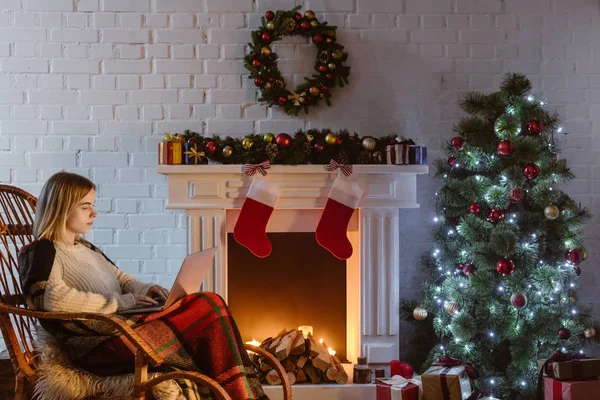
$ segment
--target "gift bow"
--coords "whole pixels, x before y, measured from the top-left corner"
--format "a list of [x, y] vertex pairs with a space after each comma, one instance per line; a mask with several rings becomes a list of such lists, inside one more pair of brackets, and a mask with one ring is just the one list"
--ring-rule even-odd
[[549, 367], [555, 362], [574, 361], [587, 358], [586, 356], [579, 353], [571, 353], [555, 352], [552, 356], [547, 359], [544, 363], [538, 374], [538, 384], [536, 400], [544, 400], [544, 372], [546, 371], [549, 377], [553, 377], [553, 369], [551, 375]]
[[203, 152], [198, 152], [195, 147], [193, 147], [188, 151], [184, 152], [185, 155], [189, 155], [191, 157], [189, 158], [194, 158], [196, 162], [198, 162], [202, 159], [201, 158], [205, 156], [205, 153]]
[[244, 165], [243, 169], [243, 173], [248, 176], [253, 176], [258, 172], [264, 176], [268, 175], [266, 170], [271, 168], [271, 164], [270, 161], [266, 160], [258, 164], [250, 164], [248, 163]]
[[340, 169], [343, 174], [347, 177], [349, 177], [353, 172], [353, 166], [350, 164], [341, 164], [334, 160], [331, 160], [330, 164], [324, 168], [328, 171], [334, 171], [338, 169]]
[[419, 387], [418, 394], [418, 400], [422, 400], [423, 396], [423, 392], [421, 376], [417, 375], [410, 379], [407, 379], [399, 375], [394, 375], [393, 377], [387, 380], [380, 380], [380, 382], [384, 383], [391, 386], [393, 391], [393, 388], [397, 388], [401, 389], [405, 387], [410, 383], [411, 383]]
[[479, 375], [474, 365], [470, 362], [466, 362], [459, 359], [448, 356], [444, 356], [432, 365], [445, 367], [450, 368], [458, 366], [465, 366], [465, 371], [470, 379], [473, 381], [478, 381], [480, 386], [483, 393], [479, 392], [476, 387], [469, 399], [477, 399], [489, 394], [489, 391], [485, 384]]
[[164, 135], [163, 141], [171, 141], [173, 140], [173, 136], [170, 134], [170, 130], [169, 130], [165, 132], [165, 137]]

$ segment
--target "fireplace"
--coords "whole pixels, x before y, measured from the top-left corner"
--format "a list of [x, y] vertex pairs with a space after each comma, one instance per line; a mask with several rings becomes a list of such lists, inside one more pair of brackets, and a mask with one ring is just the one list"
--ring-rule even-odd
[[[158, 172], [168, 175], [168, 209], [185, 210], [188, 220], [188, 251], [192, 252], [219, 245], [214, 263], [203, 285], [203, 290], [216, 292], [227, 300], [235, 317], [243, 327], [241, 331], [244, 340], [261, 340], [267, 335], [276, 335], [280, 330], [296, 328], [300, 325], [313, 325], [315, 337], [335, 342], [339, 350], [351, 364], [356, 362], [358, 356], [366, 356], [370, 365], [376, 368], [387, 368], [391, 360], [399, 358], [399, 280], [401, 268], [398, 248], [399, 232], [398, 209], [417, 207], [417, 175], [428, 173], [428, 167], [423, 165], [357, 165], [350, 179], [357, 181], [366, 192], [350, 222], [348, 235], [354, 250], [352, 257], [345, 261], [327, 257], [328, 251], [319, 248], [314, 239], [314, 233], [336, 174], [318, 165], [286, 166], [273, 165], [265, 178], [281, 187], [281, 196], [266, 229], [275, 249], [271, 256], [263, 260], [256, 258], [234, 241], [231, 235], [252, 179], [243, 175], [241, 165], [173, 166], [158, 166]], [[317, 278], [317, 273], [306, 266], [315, 257], [320, 258], [318, 268], [332, 274], [322, 278], [332, 282], [330, 303], [335, 309], [335, 321], [329, 326], [322, 326], [323, 310], [298, 314], [298, 302], [307, 302], [300, 286]], [[298, 300], [283, 302], [275, 315], [287, 315], [286, 319], [271, 318], [266, 304], [275, 299], [264, 294], [260, 296], [246, 290], [238, 292], [246, 279], [252, 279], [249, 269], [264, 277], [270, 273], [274, 282], [292, 294]], [[288, 257], [290, 242], [298, 244], [298, 256]], [[299, 269], [306, 270], [302, 281], [295, 279]], [[250, 310], [244, 309], [244, 302], [252, 302]], [[287, 258], [290, 262], [277, 268]], [[262, 302], [256, 297], [266, 297]], [[269, 290], [263, 286], [259, 290]]]

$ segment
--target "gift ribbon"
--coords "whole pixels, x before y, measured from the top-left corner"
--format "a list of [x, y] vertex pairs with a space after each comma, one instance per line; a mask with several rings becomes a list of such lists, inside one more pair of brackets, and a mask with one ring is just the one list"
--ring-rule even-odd
[[[574, 373], [581, 376], [583, 367], [581, 360], [586, 358], [587, 356], [576, 353], [569, 353], [555, 352], [552, 356], [545, 361], [542, 367], [539, 372], [538, 377], [538, 384], [536, 400], [544, 400], [544, 371], [555, 362], [561, 362], [570, 361], [574, 362]], [[553, 370], [552, 372], [552, 378], [553, 376]], [[547, 374], [550, 376], [550, 373]]]
[[201, 158], [205, 156], [205, 153], [203, 152], [198, 152], [195, 147], [193, 147], [188, 151], [184, 152], [184, 154], [189, 156], [190, 158], [194, 158], [196, 162], [196, 163], [200, 162]]
[[[422, 400], [423, 396], [422, 381], [420, 376], [416, 376], [412, 378], [407, 379], [399, 375], [396, 375], [388, 380], [381, 380], [380, 382], [384, 383], [391, 386], [393, 388], [397, 388], [401, 389], [405, 387], [411, 383], [418, 386], [418, 400]], [[400, 399], [402, 399], [402, 394], [400, 394]]]
[[258, 172], [264, 176], [268, 175], [266, 170], [271, 168], [271, 164], [270, 161], [266, 160], [258, 164], [250, 164], [248, 163], [244, 165], [243, 169], [243, 173], [247, 176], [253, 176]]
[[485, 385], [485, 384], [479, 375], [473, 363], [463, 361], [459, 359], [448, 356], [444, 356], [431, 365], [446, 367], [445, 368], [440, 375], [440, 379], [442, 384], [442, 389], [444, 400], [449, 400], [450, 398], [449, 390], [447, 382], [447, 373], [454, 367], [461, 366], [465, 366], [465, 371], [471, 380], [478, 382], [483, 393], [481, 392], [475, 387], [469, 399], [476, 399], [480, 398], [484, 395], [489, 395], [489, 391]]
[[340, 169], [344, 176], [349, 177], [353, 172], [353, 166], [350, 164], [341, 164], [336, 161], [332, 159], [329, 165], [328, 165], [324, 168], [328, 171], [334, 171], [338, 169]]
[[552, 400], [561, 400], [563, 399], [562, 392], [562, 382], [554, 379], [552, 383]]
[[170, 131], [166, 131], [164, 136], [163, 141], [171, 141], [173, 140], [173, 136], [170, 133]]

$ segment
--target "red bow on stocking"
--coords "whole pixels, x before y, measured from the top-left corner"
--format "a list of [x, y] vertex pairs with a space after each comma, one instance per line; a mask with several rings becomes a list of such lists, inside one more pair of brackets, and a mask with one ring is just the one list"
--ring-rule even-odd
[[271, 168], [271, 163], [267, 160], [263, 162], [258, 164], [250, 164], [248, 163], [244, 165], [243, 169], [243, 173], [248, 176], [253, 176], [258, 172], [264, 176], [268, 175], [266, 170]]
[[328, 171], [334, 171], [338, 169], [340, 169], [343, 174], [347, 177], [349, 177], [353, 172], [353, 166], [350, 164], [341, 164], [334, 160], [331, 160], [330, 164], [324, 168]]

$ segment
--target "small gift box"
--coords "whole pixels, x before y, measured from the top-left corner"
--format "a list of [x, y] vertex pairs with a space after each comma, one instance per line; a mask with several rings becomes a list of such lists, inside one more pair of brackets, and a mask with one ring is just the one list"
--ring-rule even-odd
[[189, 141], [183, 144], [183, 164], [189, 165], [208, 164], [208, 160], [206, 156], [204, 151], [198, 151], [198, 144], [194, 141]]
[[600, 400], [600, 380], [596, 379], [592, 380], [562, 381], [546, 377], [544, 379], [544, 400]]
[[[421, 377], [423, 384], [424, 400], [461, 400], [466, 399], [470, 400], [482, 397], [480, 392], [474, 388], [473, 380], [478, 379], [478, 374], [471, 362], [466, 362], [447, 356], [445, 356], [431, 366]], [[479, 382], [485, 393], [487, 391], [480, 379]]]
[[575, 379], [596, 378], [600, 377], [600, 359], [584, 358], [576, 354], [573, 355], [561, 353], [557, 353], [547, 360], [538, 360], [538, 372], [543, 369], [543, 373], [548, 376], [560, 380]]
[[422, 165], [427, 164], [427, 147], [423, 146], [416, 146], [414, 145], [409, 147], [409, 164], [413, 164]]
[[412, 140], [407, 139], [397, 143], [395, 142], [386, 146], [386, 154], [387, 164], [392, 165], [400, 165], [409, 164], [409, 150], [410, 146], [415, 144]]
[[422, 384], [419, 376], [416, 376], [410, 379], [406, 379], [398, 375], [396, 375], [389, 379], [377, 379], [376, 386], [376, 400], [422, 400], [423, 392], [421, 388]]
[[171, 165], [182, 164], [183, 146], [183, 138], [178, 135], [172, 135], [167, 131], [163, 140], [158, 146], [159, 160], [159, 164], [166, 165]]

